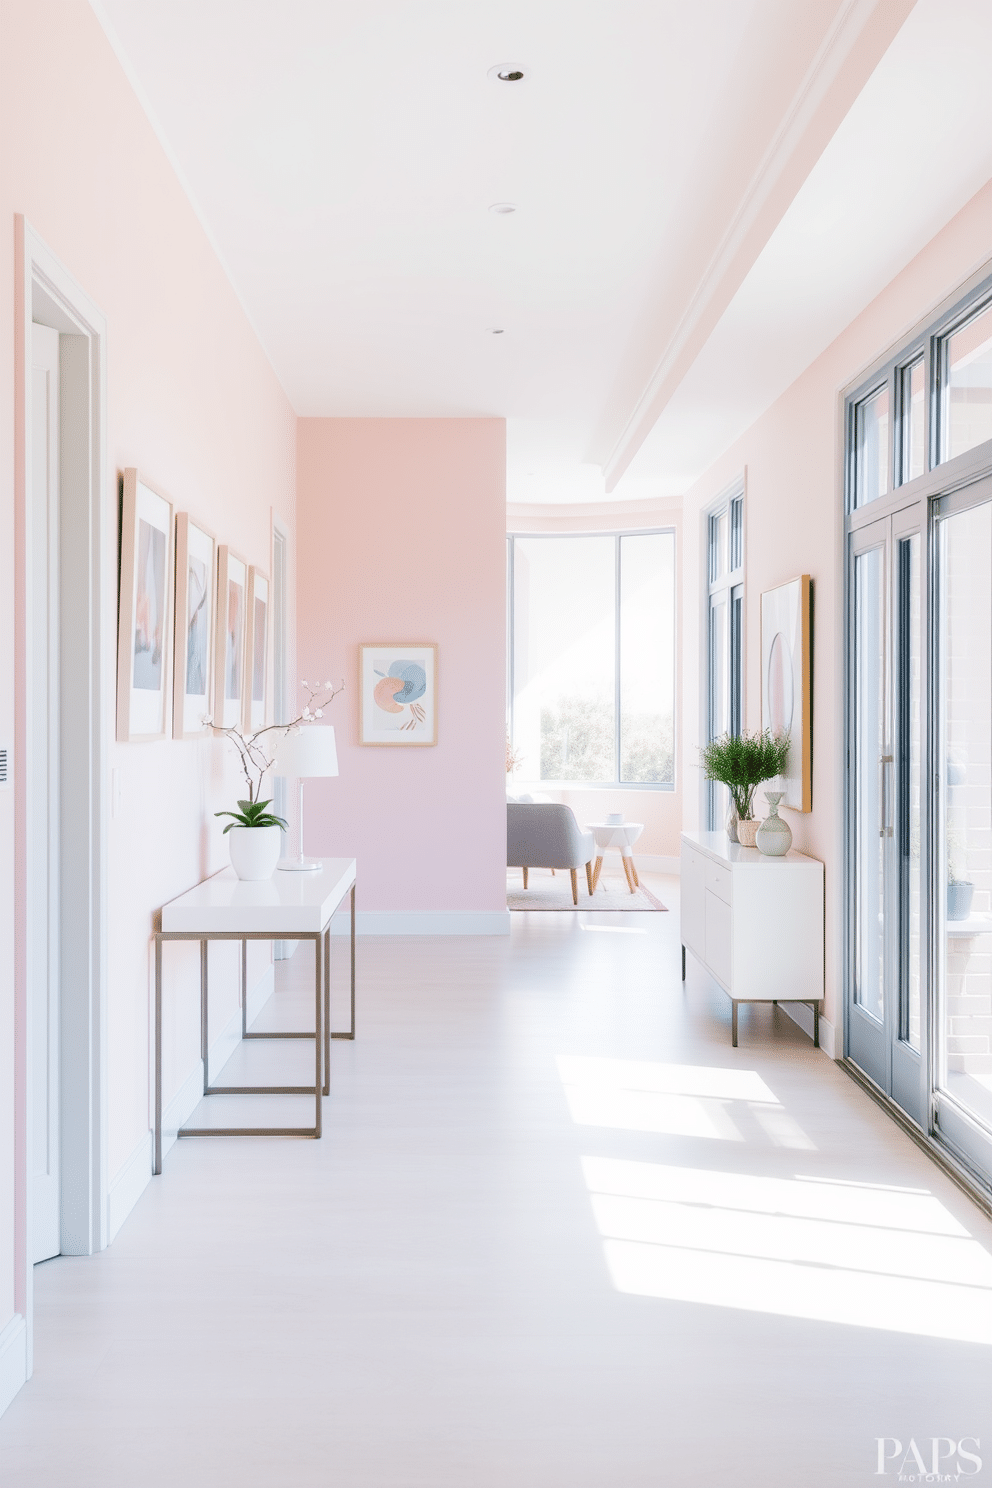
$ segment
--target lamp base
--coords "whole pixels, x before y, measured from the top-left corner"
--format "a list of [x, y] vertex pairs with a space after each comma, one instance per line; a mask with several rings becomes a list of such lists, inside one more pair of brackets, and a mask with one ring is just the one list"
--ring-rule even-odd
[[322, 864], [321, 859], [305, 857], [297, 858], [283, 858], [277, 864], [277, 869], [284, 871], [302, 871], [317, 872], [322, 871]]

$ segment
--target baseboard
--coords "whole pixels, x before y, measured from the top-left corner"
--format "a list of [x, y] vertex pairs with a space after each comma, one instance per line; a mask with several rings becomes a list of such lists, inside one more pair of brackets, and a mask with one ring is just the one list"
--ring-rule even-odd
[[[813, 1034], [813, 1010], [805, 1003], [779, 1001], [778, 1005], [790, 1018], [812, 1038]], [[820, 1047], [831, 1060], [836, 1059], [836, 1033], [835, 1026], [821, 1015], [819, 1021], [819, 1033]]]
[[638, 869], [650, 872], [655, 872], [671, 876], [680, 876], [680, 857], [652, 854], [644, 854], [637, 852], [635, 847], [633, 854], [635, 864]]
[[107, 1198], [107, 1245], [111, 1244], [151, 1179], [153, 1162], [153, 1136], [149, 1130], [143, 1137], [111, 1182]]
[[27, 1333], [24, 1316], [16, 1314], [0, 1333], [0, 1415], [4, 1412], [27, 1379]]
[[[510, 912], [506, 910], [487, 912], [427, 911], [415, 912], [387, 911], [358, 911], [356, 915], [356, 931], [357, 935], [412, 936], [473, 936], [508, 935], [510, 931]], [[334, 917], [331, 924], [332, 935], [350, 935], [350, 915], [346, 911]]]

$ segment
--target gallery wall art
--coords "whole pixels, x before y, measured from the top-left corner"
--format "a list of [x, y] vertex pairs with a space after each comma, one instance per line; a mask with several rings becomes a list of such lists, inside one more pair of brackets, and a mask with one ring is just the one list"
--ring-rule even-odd
[[214, 629], [216, 605], [216, 545], [213, 536], [191, 519], [187, 513], [178, 513], [176, 520], [175, 656], [173, 704], [173, 735], [180, 740], [210, 731], [206, 719], [212, 710], [212, 684], [214, 657]]
[[245, 656], [248, 570], [245, 562], [231, 553], [227, 544], [218, 547], [217, 609], [213, 721], [216, 726], [227, 728], [237, 727], [242, 723], [245, 677]]
[[370, 745], [434, 745], [437, 741], [437, 696], [438, 646], [433, 643], [378, 643], [359, 645], [360, 743]]
[[244, 723], [247, 731], [254, 731], [264, 726], [266, 719], [266, 687], [268, 663], [268, 646], [269, 585], [267, 578], [253, 565], [248, 571], [248, 583]]
[[173, 562], [173, 505], [150, 486], [134, 467], [124, 470], [121, 518], [118, 662], [117, 737], [121, 742], [163, 739], [167, 735]]
[[761, 595], [761, 644], [762, 726], [775, 734], [788, 732], [790, 740], [789, 761], [784, 779], [784, 804], [801, 812], [812, 811], [812, 739], [811, 722], [812, 700], [812, 589], [810, 575], [803, 575]]

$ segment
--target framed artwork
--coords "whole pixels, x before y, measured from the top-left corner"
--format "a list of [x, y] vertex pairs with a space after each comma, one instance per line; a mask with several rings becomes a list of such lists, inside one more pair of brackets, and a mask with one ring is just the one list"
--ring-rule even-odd
[[216, 596], [216, 545], [213, 536], [190, 519], [188, 513], [178, 513], [176, 519], [175, 651], [173, 701], [173, 736], [179, 740], [209, 732], [209, 725], [203, 721], [211, 712]]
[[240, 726], [243, 716], [243, 702], [247, 601], [247, 565], [232, 553], [226, 544], [218, 547], [217, 612], [214, 671], [215, 700], [213, 715], [215, 725], [228, 728]]
[[171, 628], [173, 505], [146, 482], [133, 467], [124, 471], [121, 523], [118, 660], [117, 739], [123, 742], [166, 738], [168, 724], [169, 643]]
[[255, 567], [250, 567], [248, 573], [246, 669], [244, 720], [247, 731], [254, 731], [264, 726], [266, 719], [266, 686], [268, 659], [267, 647], [269, 603], [269, 587], [267, 578]]
[[761, 595], [761, 642], [762, 726], [776, 733], [787, 732], [790, 737], [789, 761], [784, 779], [784, 804], [804, 813], [812, 810], [812, 759], [811, 710], [812, 698], [811, 647], [812, 592], [810, 575], [803, 575]]
[[380, 643], [359, 645], [359, 688], [360, 710], [359, 743], [369, 745], [434, 745], [437, 741], [437, 645], [432, 643]]

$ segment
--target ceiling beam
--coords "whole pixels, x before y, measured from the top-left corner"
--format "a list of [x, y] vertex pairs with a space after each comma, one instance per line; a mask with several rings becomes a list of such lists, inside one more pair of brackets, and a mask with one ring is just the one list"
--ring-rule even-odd
[[823, 151], [908, 16], [916, 0], [845, 0], [822, 42], [681, 314], [664, 328], [662, 347], [647, 383], [598, 448], [589, 452], [592, 459], [602, 466], [607, 493], [614, 491]]

